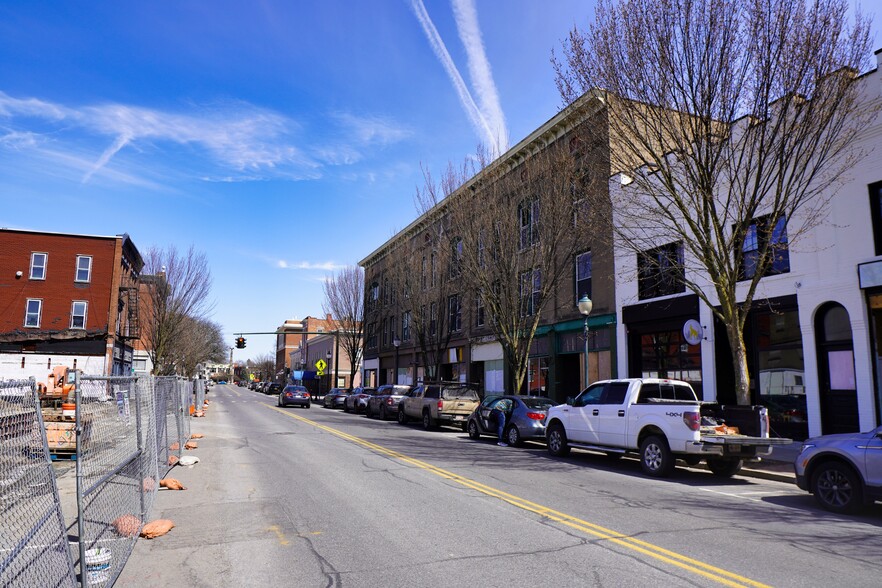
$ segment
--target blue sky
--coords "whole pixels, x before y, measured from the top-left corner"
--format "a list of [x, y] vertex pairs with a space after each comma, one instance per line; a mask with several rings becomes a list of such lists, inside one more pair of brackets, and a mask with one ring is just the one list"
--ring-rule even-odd
[[[436, 171], [473, 153], [478, 142], [516, 143], [555, 114], [561, 106], [548, 58], [573, 25], [586, 26], [594, 10], [591, 0], [492, 0], [254, 1], [56, 2], [13, 0], [0, 4], [0, 226], [63, 232], [110, 235], [128, 232], [142, 252], [153, 246], [195, 247], [207, 254], [213, 275], [214, 315], [232, 346], [234, 332], [272, 330], [290, 317], [322, 316], [322, 279], [331, 271], [357, 262], [415, 218], [414, 193], [422, 181], [421, 165]], [[274, 338], [251, 336], [239, 360], [273, 350]]]

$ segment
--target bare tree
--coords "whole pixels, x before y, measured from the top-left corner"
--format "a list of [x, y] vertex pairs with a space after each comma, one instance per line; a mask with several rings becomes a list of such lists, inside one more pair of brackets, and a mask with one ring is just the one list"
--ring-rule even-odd
[[149, 355], [154, 367], [154, 374], [167, 375], [176, 373], [176, 363], [182, 360], [175, 352], [182, 347], [182, 339], [192, 321], [206, 321], [212, 307], [209, 297], [211, 286], [211, 276], [206, 256], [192, 247], [182, 256], [173, 245], [165, 249], [152, 247], [144, 257], [145, 263], [141, 276], [142, 288], [142, 320], [141, 341]]
[[363, 357], [364, 343], [364, 273], [362, 268], [355, 266], [345, 268], [325, 280], [323, 287], [325, 296], [323, 307], [325, 313], [333, 316], [337, 326], [337, 336], [340, 345], [350, 361], [350, 390], [356, 373]]
[[176, 358], [176, 374], [190, 376], [195, 374], [197, 364], [205, 362], [221, 363], [226, 361], [226, 347], [223, 340], [222, 327], [216, 323], [207, 320], [184, 317], [185, 326], [180, 336], [172, 345], [173, 349], [172, 356]]
[[572, 115], [570, 132], [559, 136], [559, 129], [551, 136], [524, 147], [518, 154], [492, 163], [480, 148], [477, 157], [457, 170], [449, 167], [442, 183], [448, 190], [457, 189], [443, 205], [449, 218], [453, 256], [451, 266], [470, 296], [473, 307], [482, 306], [486, 322], [502, 346], [509, 369], [507, 387], [516, 392], [521, 390], [528, 373], [530, 350], [538, 325], [555, 310], [560, 286], [570, 283], [575, 256], [582, 251], [590, 240], [588, 230], [594, 224], [606, 226], [599, 220], [609, 207], [588, 204], [603, 201], [588, 194], [592, 180], [605, 183], [606, 173], [596, 174], [597, 169], [608, 170], [604, 149], [587, 150], [584, 129], [575, 124], [580, 114]]
[[[615, 202], [617, 243], [640, 256], [645, 272], [658, 274], [668, 264], [683, 266], [677, 279], [709, 306], [725, 327], [733, 355], [737, 402], [750, 403], [748, 367], [743, 331], [762, 277], [780, 270], [786, 248], [825, 219], [831, 191], [860, 154], [853, 149], [855, 138], [873, 112], [860, 102], [857, 72], [865, 68], [870, 48], [870, 20], [857, 12], [850, 24], [846, 0], [598, 0], [594, 23], [585, 31], [574, 29], [563, 45], [563, 59], [553, 58], [559, 90], [566, 103], [589, 91], [606, 100], [612, 149], [611, 169], [628, 172], [623, 197]], [[679, 260], [646, 253], [662, 239], [679, 242], [683, 250]]]
[[248, 362], [250, 373], [263, 380], [272, 380], [275, 373], [275, 355], [273, 354], [266, 353], [258, 356]]

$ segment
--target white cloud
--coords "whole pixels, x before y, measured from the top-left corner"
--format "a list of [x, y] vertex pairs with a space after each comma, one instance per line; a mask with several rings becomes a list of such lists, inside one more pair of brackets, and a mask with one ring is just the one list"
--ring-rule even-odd
[[467, 52], [472, 80], [475, 85], [482, 107], [478, 107], [421, 0], [411, 0], [411, 6], [432, 48], [451, 80], [463, 107], [473, 126], [488, 147], [497, 155], [502, 153], [507, 147], [508, 136], [497, 94], [483, 48], [483, 44], [477, 22], [477, 14], [470, 0], [466, 0], [454, 5], [455, 18], [461, 39]]
[[302, 270], [336, 271], [344, 268], [346, 265], [329, 261], [323, 262], [310, 262], [306, 261], [296, 262], [290, 262], [279, 258], [275, 263], [276, 267], [281, 269]]
[[452, 0], [453, 10], [460, 38], [466, 51], [471, 81], [476, 92], [482, 113], [494, 135], [495, 139], [491, 144], [498, 150], [498, 156], [508, 148], [508, 134], [504, 116], [490, 66], [485, 51], [480, 28], [478, 22], [478, 17], [473, 0]]
[[[0, 136], [0, 147], [11, 149], [33, 148], [50, 132], [56, 152], [69, 142], [93, 144], [95, 139], [105, 142], [100, 154], [82, 171], [81, 181], [88, 184], [96, 173], [102, 173], [116, 156], [124, 149], [162, 149], [164, 144], [201, 149], [209, 156], [209, 164], [221, 168], [216, 171], [205, 169], [194, 172], [192, 176], [217, 181], [251, 181], [275, 178], [294, 180], [319, 178], [324, 165], [351, 165], [364, 159], [363, 149], [402, 141], [413, 134], [410, 130], [396, 125], [392, 120], [377, 116], [359, 116], [348, 113], [332, 113], [327, 120], [339, 128], [336, 134], [342, 138], [327, 146], [313, 147], [305, 143], [300, 125], [279, 113], [240, 102], [198, 108], [188, 112], [173, 112], [122, 104], [111, 103], [72, 108], [33, 98], [19, 99], [0, 92], [0, 118], [14, 119], [18, 126], [39, 125], [44, 134], [18, 128]], [[85, 137], [71, 135], [76, 131], [84, 133]]]

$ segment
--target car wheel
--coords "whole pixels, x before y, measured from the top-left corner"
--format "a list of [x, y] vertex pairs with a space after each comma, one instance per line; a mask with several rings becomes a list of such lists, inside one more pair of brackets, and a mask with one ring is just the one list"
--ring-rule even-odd
[[522, 441], [519, 431], [517, 427], [513, 425], [508, 427], [505, 433], [505, 437], [507, 442], [510, 446], [517, 446], [521, 445]]
[[740, 471], [743, 463], [740, 458], [709, 458], [707, 461], [707, 465], [709, 469], [715, 476], [722, 477], [732, 477]]
[[379, 416], [381, 420], [387, 420], [387, 415], [385, 405], [381, 405], [380, 409], [380, 413]]
[[305, 406], [306, 409], [310, 409], [311, 407], [311, 403], [307, 403]]
[[815, 472], [812, 478], [811, 489], [817, 502], [824, 508], [830, 511], [843, 514], [852, 514], [860, 510], [863, 505], [863, 497], [861, 481], [851, 468], [843, 463], [831, 461], [820, 465]]
[[277, 404], [280, 408], [282, 405], [282, 403], [281, 398], [278, 398], [277, 400]]
[[397, 418], [399, 424], [403, 425], [407, 424], [408, 420], [408, 418], [405, 413], [403, 409], [399, 409]]
[[568, 455], [570, 451], [565, 431], [563, 427], [560, 423], [555, 422], [549, 429], [547, 433], [547, 448], [550, 453], [555, 456], [560, 457]]
[[344, 412], [348, 413], [350, 412], [347, 404], [344, 403], [343, 408]]
[[468, 435], [471, 439], [475, 440], [479, 439], [481, 435], [476, 421], [472, 419], [468, 421], [467, 426], [467, 431]]
[[423, 412], [422, 419], [422, 425], [425, 430], [431, 430], [434, 426], [434, 422], [429, 411], [427, 410]]
[[673, 456], [665, 438], [661, 436], [651, 435], [644, 439], [640, 446], [641, 466], [645, 474], [655, 477], [667, 477], [672, 473], [675, 464]]

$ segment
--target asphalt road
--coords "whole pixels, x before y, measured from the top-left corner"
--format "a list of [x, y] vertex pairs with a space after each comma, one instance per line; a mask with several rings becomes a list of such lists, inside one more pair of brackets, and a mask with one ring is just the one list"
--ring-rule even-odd
[[344, 586], [348, 587], [439, 586], [517, 587], [522, 586], [819, 586], [879, 587], [882, 569], [882, 504], [854, 517], [837, 516], [817, 508], [812, 498], [788, 483], [740, 477], [720, 481], [705, 471], [679, 468], [672, 478], [660, 481], [643, 476], [636, 461], [575, 451], [566, 459], [552, 458], [540, 444], [516, 448], [499, 448], [491, 438], [476, 443], [455, 428], [426, 432], [417, 425], [403, 426], [321, 408], [276, 408], [274, 398], [233, 386], [214, 387], [207, 417], [193, 421], [192, 432], [205, 434], [194, 454], [202, 460], [192, 468], [176, 468], [169, 474], [189, 486], [186, 492], [160, 491], [151, 518], [171, 518], [177, 525], [168, 535], [151, 541], [140, 539], [116, 586]]

